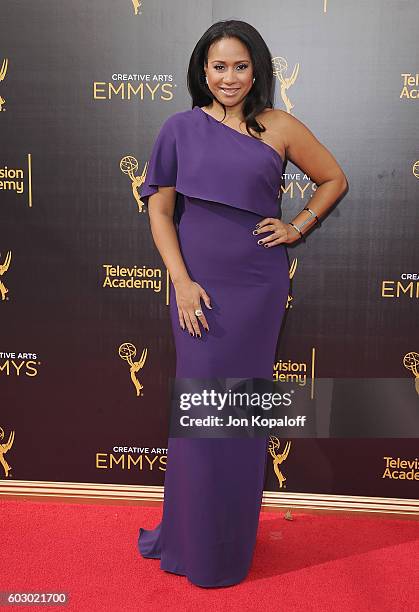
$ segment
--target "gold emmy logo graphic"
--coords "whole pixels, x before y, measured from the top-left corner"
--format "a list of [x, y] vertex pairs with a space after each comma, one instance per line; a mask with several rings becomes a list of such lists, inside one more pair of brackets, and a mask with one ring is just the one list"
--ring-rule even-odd
[[[289, 276], [290, 280], [292, 280], [294, 276], [297, 266], [297, 262], [298, 262], [297, 258], [294, 258], [291, 264], [289, 271]], [[287, 298], [286, 308], [292, 307], [290, 304], [293, 298], [290, 294]]]
[[142, 174], [139, 176], [135, 176], [134, 174], [138, 169], [139, 165], [137, 159], [132, 156], [126, 156], [121, 159], [120, 164], [120, 168], [123, 173], [128, 175], [131, 180], [132, 188], [133, 195], [137, 203], [139, 213], [146, 211], [143, 209], [144, 205], [137, 190], [144, 183], [146, 175], [148, 163], [147, 161], [145, 165]]
[[282, 473], [280, 469], [281, 464], [287, 459], [291, 446], [291, 441], [286, 442], [284, 449], [281, 454], [279, 453], [280, 443], [279, 439], [275, 436], [270, 436], [269, 447], [269, 451], [273, 459], [273, 463], [274, 471], [277, 477], [279, 483], [279, 487], [283, 489], [283, 483], [285, 482], [286, 478]]
[[[13, 430], [9, 436], [7, 443], [0, 443], [0, 464], [2, 465], [6, 478], [8, 478], [12, 468], [7, 462], [4, 456], [13, 446], [15, 432]], [[3, 430], [0, 426], [0, 440], [3, 440], [5, 435]]]
[[12, 376], [21, 377], [26, 376], [30, 378], [36, 377], [38, 373], [38, 368], [41, 364], [36, 353], [10, 352], [6, 352], [0, 351], [0, 376]]
[[[7, 251], [3, 264], [0, 264], [0, 277], [1, 277], [8, 271], [11, 261], [11, 251]], [[7, 300], [6, 295], [8, 292], [8, 290], [0, 278], [0, 290], [1, 300], [3, 301]]]
[[133, 5], [135, 15], [141, 14], [139, 10], [140, 9], [142, 4], [142, 0], [131, 0]]
[[126, 343], [121, 344], [118, 350], [119, 356], [129, 364], [130, 368], [130, 376], [133, 383], [135, 387], [137, 397], [140, 396], [141, 389], [143, 389], [143, 386], [137, 378], [136, 374], [139, 370], [143, 368], [145, 362], [147, 357], [147, 350], [145, 347], [143, 350], [141, 356], [139, 360], [135, 362], [132, 358], [136, 356], [137, 348], [131, 343], [126, 342]]
[[107, 452], [96, 452], [95, 469], [109, 470], [116, 469], [124, 471], [136, 470], [141, 471], [165, 471], [167, 462], [167, 449], [159, 447], [150, 447], [114, 446]]
[[414, 176], [418, 179], [419, 179], [419, 160], [415, 162], [414, 163], [412, 167], [412, 171]]
[[415, 377], [415, 388], [417, 393], [419, 394], [419, 353], [415, 352], [409, 352], [404, 356], [403, 360], [403, 364], [406, 368], [412, 372]]
[[[3, 59], [2, 64], [0, 68], [0, 82], [4, 80], [6, 76], [7, 72], [8, 64], [8, 59]], [[3, 108], [3, 107], [5, 103], [5, 99], [0, 95], [0, 112], [6, 109]]]
[[273, 74], [279, 79], [280, 83], [280, 87], [281, 97], [288, 113], [291, 113], [291, 109], [295, 107], [291, 102], [287, 94], [287, 90], [294, 84], [298, 75], [299, 69], [299, 64], [296, 64], [290, 77], [284, 76], [288, 70], [288, 64], [285, 58], [277, 56], [271, 59], [274, 67]]
[[381, 298], [414, 299], [419, 299], [419, 272], [414, 272], [412, 273], [404, 272], [400, 276], [400, 280], [391, 280], [387, 279], [381, 281]]
[[135, 100], [142, 101], [148, 96], [153, 101], [159, 98], [163, 101], [171, 101], [174, 97], [174, 92], [177, 85], [174, 81], [174, 74], [142, 73], [143, 74], [122, 72], [120, 73], [112, 73], [109, 80], [105, 81], [99, 81], [93, 80], [93, 100], [110, 101], [116, 97], [121, 101], [130, 101]]

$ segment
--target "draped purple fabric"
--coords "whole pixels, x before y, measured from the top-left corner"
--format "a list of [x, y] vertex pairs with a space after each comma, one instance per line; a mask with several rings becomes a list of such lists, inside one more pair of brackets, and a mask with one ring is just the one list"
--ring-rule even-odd
[[[211, 297], [212, 310], [201, 303], [210, 331], [203, 330], [201, 339], [192, 337], [180, 328], [174, 286], [170, 286], [170, 313], [176, 352], [176, 376], [186, 378], [246, 378], [257, 377], [271, 379], [277, 341], [289, 290], [289, 266], [285, 244], [269, 248], [257, 244], [259, 237], [252, 234], [255, 224], [264, 217], [278, 217], [278, 200], [283, 162], [281, 156], [269, 145], [218, 122], [196, 105], [192, 110], [177, 112], [164, 122], [155, 141], [151, 154], [145, 182], [140, 191], [142, 201], [150, 207], [149, 197], [158, 191], [158, 186], [174, 186], [176, 190], [175, 222], [182, 255], [191, 278], [200, 284]], [[187, 576], [193, 584], [205, 587], [220, 587], [236, 584], [244, 579], [249, 571], [254, 551], [267, 461], [267, 438], [169, 438], [162, 521], [153, 530], [140, 529], [138, 544], [141, 556], [160, 559], [160, 569]]]
[[[282, 160], [279, 154], [268, 144], [241, 133], [219, 122], [196, 105], [193, 110], [179, 112], [166, 119], [161, 128], [152, 150], [145, 182], [140, 192], [143, 201], [148, 204], [148, 196], [156, 192], [158, 186], [175, 186], [177, 192], [192, 197], [221, 203], [253, 212], [265, 217], [278, 215], [278, 197], [281, 179]], [[255, 193], [255, 179], [257, 183], [257, 190]]]

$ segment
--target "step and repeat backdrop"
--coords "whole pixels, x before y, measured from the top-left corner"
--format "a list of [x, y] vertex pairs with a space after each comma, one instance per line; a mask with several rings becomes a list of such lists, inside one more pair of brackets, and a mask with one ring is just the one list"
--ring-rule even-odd
[[[162, 0], [22, 1], [2, 2], [0, 20], [0, 480], [163, 485], [166, 470], [169, 406], [169, 382], [175, 371], [175, 356], [169, 317], [169, 276], [151, 237], [148, 214], [139, 195], [153, 142], [164, 119], [192, 106], [185, 79], [190, 55], [198, 39], [214, 21], [239, 18], [257, 27], [270, 48], [275, 79], [275, 106], [299, 118], [334, 155], [348, 176], [349, 192], [304, 242], [288, 248], [291, 288], [271, 379], [306, 387], [322, 436], [309, 438], [270, 436], [265, 490], [410, 498], [419, 498], [419, 339], [417, 331], [418, 268], [419, 120], [418, 3], [414, 0], [381, 0], [345, 2], [334, 0], [254, 1]], [[278, 213], [288, 222], [309, 202], [317, 186], [303, 170], [287, 162], [278, 199]]]

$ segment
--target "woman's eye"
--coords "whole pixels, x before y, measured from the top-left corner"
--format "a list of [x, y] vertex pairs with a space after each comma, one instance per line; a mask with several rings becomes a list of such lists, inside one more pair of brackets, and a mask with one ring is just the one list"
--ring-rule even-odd
[[[246, 64], [241, 64], [237, 67], [239, 68], [243, 68], [244, 69], [248, 67], [248, 65]], [[224, 66], [222, 65], [215, 65], [215, 69], [218, 70], [218, 68], [224, 68]]]

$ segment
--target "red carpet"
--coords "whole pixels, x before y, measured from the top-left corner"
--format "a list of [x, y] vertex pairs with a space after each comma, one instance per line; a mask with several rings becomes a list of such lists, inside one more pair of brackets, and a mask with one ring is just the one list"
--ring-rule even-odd
[[262, 512], [253, 565], [246, 581], [236, 586], [220, 589], [205, 589], [192, 585], [186, 578], [160, 571], [158, 560], [143, 559], [137, 551], [138, 527], [153, 528], [160, 518], [162, 508], [13, 501], [4, 498], [1, 502], [1, 561], [0, 590], [69, 592], [71, 600], [67, 606], [19, 606], [19, 610], [95, 611], [102, 612], [143, 611], [205, 611], [209, 610], [302, 612], [412, 612], [419, 607], [419, 521], [355, 516], [295, 514], [292, 521], [285, 520], [282, 513]]

